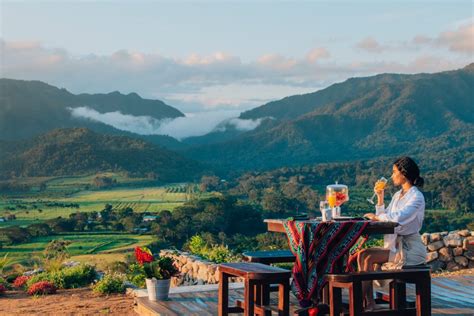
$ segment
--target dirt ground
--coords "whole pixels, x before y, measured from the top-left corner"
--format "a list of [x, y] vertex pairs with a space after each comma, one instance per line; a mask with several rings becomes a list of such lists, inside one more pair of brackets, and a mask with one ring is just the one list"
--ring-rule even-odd
[[106, 296], [99, 296], [95, 294], [88, 288], [82, 288], [80, 289], [58, 290], [57, 294], [37, 297], [32, 297], [23, 292], [8, 291], [5, 296], [0, 297], [0, 315], [44, 315], [42, 316], [51, 315], [124, 315], [137, 315], [134, 311], [134, 299], [130, 296], [117, 294]]

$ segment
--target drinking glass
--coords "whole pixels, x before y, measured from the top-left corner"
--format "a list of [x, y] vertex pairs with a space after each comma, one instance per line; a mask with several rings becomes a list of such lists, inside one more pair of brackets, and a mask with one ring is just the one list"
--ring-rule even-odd
[[328, 201], [321, 201], [320, 204], [320, 209], [322, 216], [322, 221], [325, 222], [329, 220], [331, 220], [331, 209], [329, 205]]
[[[376, 192], [377, 191], [385, 189], [386, 185], [388, 181], [385, 177], [381, 177], [375, 184], [375, 188], [374, 188]], [[376, 193], [374, 191], [374, 193], [371, 198], [367, 198], [367, 201], [372, 204], [375, 204], [374, 199], [376, 197]]]

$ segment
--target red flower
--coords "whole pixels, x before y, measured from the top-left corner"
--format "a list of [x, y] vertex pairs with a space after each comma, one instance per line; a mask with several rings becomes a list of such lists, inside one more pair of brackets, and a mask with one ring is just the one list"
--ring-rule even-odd
[[28, 294], [31, 295], [37, 295], [52, 294], [56, 293], [56, 287], [51, 283], [47, 281], [41, 281], [31, 285], [28, 290]]
[[13, 285], [17, 288], [22, 288], [31, 277], [32, 276], [19, 276], [14, 280]]
[[0, 284], [0, 295], [3, 295], [5, 293], [6, 289], [4, 285], [2, 284]]
[[153, 261], [154, 259], [149, 249], [145, 247], [141, 248], [140, 247], [136, 247], [135, 250], [135, 256], [140, 265], [143, 265], [143, 263], [148, 263]]

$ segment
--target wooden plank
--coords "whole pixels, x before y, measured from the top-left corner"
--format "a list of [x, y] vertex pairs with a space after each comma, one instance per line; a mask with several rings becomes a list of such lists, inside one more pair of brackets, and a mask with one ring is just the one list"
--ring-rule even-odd
[[[474, 281], [474, 276], [450, 276], [448, 277], [437, 277], [432, 279], [432, 315], [474, 315], [474, 296], [472, 292]], [[147, 297], [140, 297], [136, 298], [137, 303], [136, 310], [139, 315], [144, 316], [173, 315], [217, 315], [217, 289], [213, 289], [215, 290], [170, 294], [170, 300], [156, 303], [148, 301]], [[243, 288], [233, 289], [230, 285], [229, 294], [229, 300], [232, 306], [236, 299], [242, 299], [244, 295]], [[270, 296], [270, 304], [275, 316], [278, 303], [278, 293], [272, 292]], [[300, 308], [296, 299], [293, 294], [290, 294], [290, 314], [293, 314], [295, 310]], [[415, 291], [414, 286], [407, 285], [407, 296], [414, 299]], [[347, 301], [347, 291], [343, 291], [342, 296], [343, 300]]]

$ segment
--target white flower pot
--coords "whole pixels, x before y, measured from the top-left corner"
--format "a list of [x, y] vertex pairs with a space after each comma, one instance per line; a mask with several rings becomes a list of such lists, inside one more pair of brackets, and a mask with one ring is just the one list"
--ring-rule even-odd
[[157, 278], [148, 279], [147, 277], [146, 282], [146, 284], [149, 300], [154, 301], [162, 300], [166, 300], [168, 297], [170, 286], [170, 279], [160, 280], [155, 279]]

